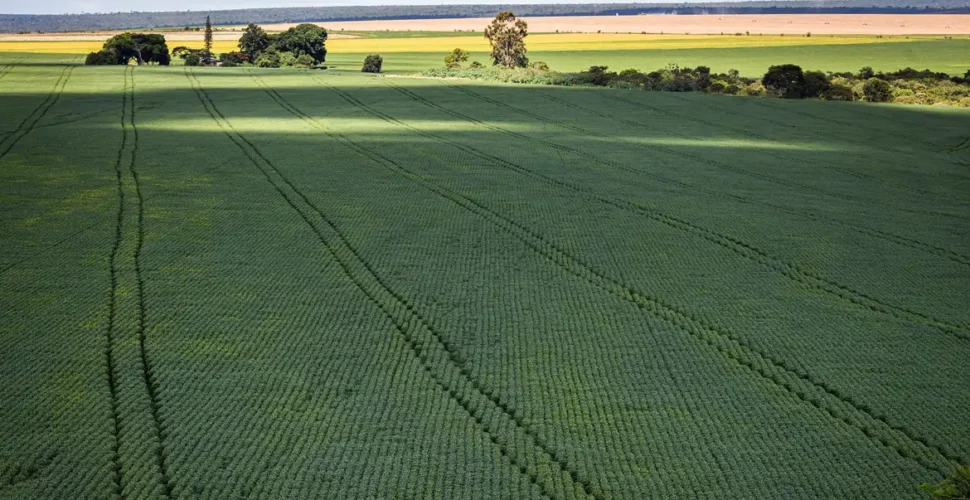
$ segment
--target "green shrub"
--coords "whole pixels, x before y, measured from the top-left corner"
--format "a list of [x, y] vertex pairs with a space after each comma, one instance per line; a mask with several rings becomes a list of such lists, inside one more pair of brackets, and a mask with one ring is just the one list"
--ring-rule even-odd
[[117, 64], [117, 56], [112, 50], [102, 50], [89, 53], [85, 60], [85, 65], [112, 65]]
[[373, 73], [380, 73], [382, 69], [383, 59], [379, 54], [370, 54], [365, 58], [362, 69], [362, 72]]
[[296, 61], [297, 55], [292, 52], [284, 51], [278, 53], [278, 63], [279, 67], [292, 67]]
[[529, 62], [528, 68], [539, 71], [549, 71], [550, 69], [547, 63], [540, 61]]
[[312, 68], [316, 63], [312, 56], [307, 54], [303, 54], [298, 56], [292, 64], [293, 67], [302, 68]]
[[852, 89], [848, 86], [837, 84], [830, 84], [828, 88], [822, 92], [819, 96], [822, 100], [837, 101], [853, 101], [854, 97]]
[[887, 102], [891, 100], [891, 89], [889, 83], [881, 79], [873, 77], [866, 80], [863, 85], [863, 93], [866, 101], [871, 102]]
[[184, 66], [202, 66], [203, 62], [202, 58], [199, 53], [189, 53], [184, 56]]
[[767, 91], [763, 84], [759, 82], [755, 82], [748, 85], [744, 90], [744, 94], [748, 96], [759, 97], [763, 97], [767, 95]]
[[778, 97], [793, 99], [803, 98], [805, 90], [805, 77], [803, 71], [799, 66], [791, 64], [785, 64], [786, 65], [771, 66], [762, 79], [762, 84], [767, 91]]
[[280, 60], [279, 56], [276, 52], [270, 51], [265, 51], [256, 58], [255, 64], [257, 67], [266, 68], [276, 68], [280, 67]]

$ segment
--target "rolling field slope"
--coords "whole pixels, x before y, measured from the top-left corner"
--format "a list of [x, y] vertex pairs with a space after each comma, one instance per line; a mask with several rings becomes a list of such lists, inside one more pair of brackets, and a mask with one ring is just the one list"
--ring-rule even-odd
[[970, 114], [965, 110], [570, 88], [515, 86], [304, 71], [163, 67], [76, 67], [21, 55], [0, 57], [0, 470], [0, 498], [874, 498], [920, 498], [919, 486], [970, 460], [966, 413], [970, 405], [970, 200]]

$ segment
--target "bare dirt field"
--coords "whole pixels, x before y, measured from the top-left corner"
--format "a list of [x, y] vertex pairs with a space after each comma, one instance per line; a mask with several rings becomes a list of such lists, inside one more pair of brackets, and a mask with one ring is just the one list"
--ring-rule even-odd
[[[593, 32], [632, 33], [718, 34], [723, 33], [804, 34], [810, 32], [814, 34], [953, 35], [970, 35], [970, 15], [822, 14], [766, 15], [649, 15], [627, 16], [541, 17], [528, 17], [529, 29], [534, 32]], [[365, 31], [385, 30], [398, 31], [442, 31], [467, 30], [482, 31], [491, 20], [484, 18], [397, 20], [334, 22], [318, 23], [332, 30]], [[281, 30], [291, 26], [286, 24], [265, 25], [268, 30]]]

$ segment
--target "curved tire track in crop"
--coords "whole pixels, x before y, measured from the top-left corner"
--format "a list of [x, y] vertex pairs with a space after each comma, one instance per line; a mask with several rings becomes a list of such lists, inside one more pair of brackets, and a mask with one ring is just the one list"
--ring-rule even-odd
[[[524, 243], [528, 247], [567, 272], [584, 280], [592, 285], [634, 305], [708, 345], [729, 359], [746, 367], [789, 394], [823, 411], [833, 418], [858, 429], [869, 439], [893, 450], [901, 456], [914, 461], [929, 469], [943, 472], [956, 463], [961, 463], [961, 459], [930, 443], [907, 428], [890, 424], [885, 416], [876, 414], [871, 408], [859, 404], [810, 374], [790, 367], [748, 343], [739, 335], [626, 284], [597, 270], [532, 230], [472, 199], [467, 197], [404, 167], [378, 152], [369, 150], [339, 134], [335, 134], [350, 142], [352, 147], [366, 155], [383, 167], [396, 173], [473, 213]], [[369, 107], [337, 88], [329, 87], [348, 102], [379, 118], [397, 121]]]
[[[532, 433], [515, 413], [492, 392], [480, 386], [460, 361], [454, 349], [406, 299], [389, 288], [373, 270], [334, 223], [283, 175], [281, 171], [241, 134], [234, 129], [226, 117], [219, 111], [193, 73], [186, 69], [185, 73], [202, 104], [213, 119], [282, 197], [315, 233], [344, 273], [393, 324], [428, 374], [448, 397], [462, 408], [516, 470], [528, 478], [545, 497], [574, 496], [599, 498], [589, 483], [582, 480]], [[515, 455], [521, 449], [499, 434], [510, 434], [514, 437], [520, 433], [532, 441], [534, 460], [525, 461]], [[487, 418], [487, 410], [502, 420]], [[440, 373], [442, 366], [448, 373]]]
[[[411, 129], [422, 135], [450, 144], [498, 166], [514, 170], [546, 183], [566, 188], [620, 209], [642, 214], [655, 221], [681, 231], [697, 236], [775, 271], [792, 280], [864, 309], [886, 314], [900, 320], [930, 326], [962, 340], [970, 340], [970, 329], [967, 325], [945, 321], [917, 311], [884, 302], [867, 294], [803, 269], [735, 237], [699, 226], [687, 220], [634, 203], [601, 195], [591, 190], [535, 172], [525, 167], [469, 146], [446, 139], [438, 135], [395, 121], [400, 125]], [[466, 120], [503, 132], [507, 131], [431, 103], [413, 92], [390, 84], [394, 88], [420, 102]], [[598, 161], [606, 162], [580, 150], [513, 132], [508, 134]]]
[[0, 81], [8, 74], [20, 63], [27, 59], [27, 57], [23, 57], [16, 59], [12, 62], [7, 64], [0, 68]]
[[[134, 68], [124, 68], [125, 81], [123, 93], [122, 140], [115, 165], [119, 206], [117, 213], [115, 240], [109, 259], [112, 295], [109, 310], [106, 357], [109, 374], [108, 384], [113, 410], [115, 444], [113, 462], [114, 483], [120, 498], [135, 497], [159, 491], [164, 498], [173, 498], [173, 484], [168, 475], [164, 445], [164, 434], [159, 416], [160, 409], [154, 372], [146, 346], [145, 329], [144, 282], [141, 272], [141, 257], [144, 235], [144, 203], [136, 167], [138, 135], [135, 119]], [[146, 471], [157, 470], [158, 485], [144, 484]], [[126, 371], [123, 366], [141, 366], [136, 375]], [[148, 437], [141, 434], [143, 424], [151, 426]], [[152, 456], [152, 463], [139, 462], [146, 455]], [[149, 415], [147, 420], [142, 412], [146, 405]]]
[[[970, 267], [970, 257], [958, 253], [947, 249], [902, 236], [846, 222], [819, 214], [795, 209], [758, 200], [752, 200], [742, 196], [709, 189], [651, 172], [629, 167], [619, 163], [597, 157], [573, 148], [501, 128], [481, 121], [474, 118], [438, 105], [415, 94], [406, 89], [388, 83], [388, 85], [428, 106], [461, 119], [472, 122], [496, 132], [530, 141], [537, 142], [560, 151], [567, 151], [598, 163], [652, 178], [659, 182], [670, 185], [676, 185], [689, 190], [701, 192], [715, 197], [731, 199], [746, 204], [767, 207], [799, 217], [840, 226], [866, 235], [904, 246], [934, 254]], [[559, 127], [557, 122], [548, 122]], [[666, 151], [665, 147], [659, 150]], [[515, 108], [518, 112], [524, 112]]]
[[0, 159], [4, 158], [16, 144], [34, 128], [39, 120], [41, 120], [59, 99], [74, 69], [74, 66], [68, 66], [62, 71], [54, 85], [53, 89], [44, 100], [34, 110], [9, 136], [0, 142]]

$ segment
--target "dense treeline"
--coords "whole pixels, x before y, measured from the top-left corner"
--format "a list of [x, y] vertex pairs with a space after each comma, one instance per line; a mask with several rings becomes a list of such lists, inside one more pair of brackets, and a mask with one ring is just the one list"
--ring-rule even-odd
[[640, 4], [636, 3], [517, 5], [411, 5], [309, 7], [242, 9], [215, 11], [98, 13], [61, 15], [0, 15], [0, 32], [57, 31], [71, 31], [168, 27], [200, 26], [207, 14], [214, 14], [224, 24], [400, 19], [490, 17], [501, 11], [513, 10], [520, 16], [624, 15], [645, 14], [746, 14], [851, 13], [970, 13], [970, 0], [879, 0], [877, 4], [870, 0], [828, 0], [824, 2], [784, 1], [718, 2], [691, 4], [674, 3]]
[[673, 65], [650, 72], [629, 69], [618, 72], [610, 71], [604, 66], [594, 66], [584, 72], [566, 73], [550, 71], [544, 63], [536, 61], [523, 68], [506, 69], [497, 66], [489, 67], [473, 63], [468, 69], [457, 65], [425, 71], [423, 75], [434, 77], [453, 77], [492, 81], [569, 86], [592, 86], [674, 92], [698, 92], [714, 94], [793, 99], [816, 99], [840, 101], [891, 102], [903, 104], [934, 104], [970, 107], [970, 70], [962, 76], [952, 76], [944, 73], [908, 68], [888, 73], [878, 72], [866, 67], [855, 73], [841, 72], [804, 71], [800, 66], [789, 64], [772, 66], [764, 76], [758, 79], [741, 76], [737, 70], [730, 70], [726, 73], [712, 73], [709, 67], [683, 68]]

